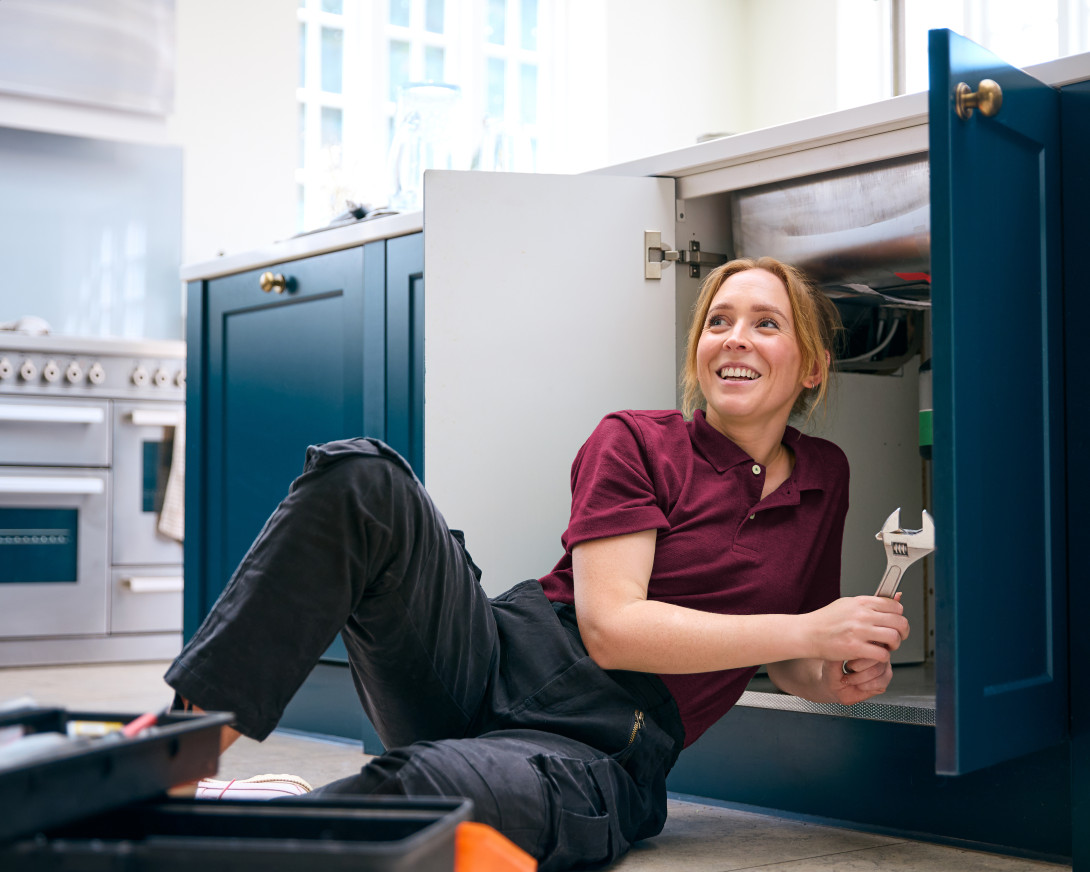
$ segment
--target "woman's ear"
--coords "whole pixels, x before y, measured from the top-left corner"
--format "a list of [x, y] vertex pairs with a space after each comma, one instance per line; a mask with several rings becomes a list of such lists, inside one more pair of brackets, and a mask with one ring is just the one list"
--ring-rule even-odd
[[[822, 368], [816, 359], [815, 360], [811, 371], [802, 383], [804, 388], [808, 389], [812, 389], [821, 383], [822, 377]], [[825, 361], [827, 367], [831, 365], [831, 353], [827, 350], [824, 351]]]

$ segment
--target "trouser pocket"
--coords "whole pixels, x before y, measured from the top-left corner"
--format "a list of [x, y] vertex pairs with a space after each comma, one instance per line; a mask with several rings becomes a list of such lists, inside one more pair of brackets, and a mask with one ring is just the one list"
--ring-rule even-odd
[[611, 784], [612, 779], [624, 773], [596, 776], [594, 770], [600, 765], [610, 766], [609, 760], [590, 761], [550, 755], [539, 755], [529, 761], [540, 779], [546, 803], [546, 822], [539, 854], [543, 859], [541, 870], [565, 869], [575, 864], [597, 865], [613, 862], [625, 853], [629, 846], [621, 831], [617, 816], [629, 814], [628, 810], [617, 808], [617, 792]]

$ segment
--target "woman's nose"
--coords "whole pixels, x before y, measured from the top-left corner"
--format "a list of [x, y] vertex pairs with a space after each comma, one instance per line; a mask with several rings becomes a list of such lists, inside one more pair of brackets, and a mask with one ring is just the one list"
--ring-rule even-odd
[[730, 349], [743, 349], [747, 347], [745, 328], [741, 321], [735, 323], [724, 337], [724, 346]]

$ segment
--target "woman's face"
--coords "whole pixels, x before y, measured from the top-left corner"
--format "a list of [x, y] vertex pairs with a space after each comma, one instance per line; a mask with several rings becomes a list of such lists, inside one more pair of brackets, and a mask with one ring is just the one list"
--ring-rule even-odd
[[785, 427], [793, 405], [803, 387], [804, 375], [801, 371], [801, 353], [796, 338], [788, 293], [780, 279], [765, 269], [751, 269], [730, 275], [716, 293], [704, 322], [697, 348], [696, 361], [698, 380], [707, 404], [707, 421], [724, 434], [739, 426]]

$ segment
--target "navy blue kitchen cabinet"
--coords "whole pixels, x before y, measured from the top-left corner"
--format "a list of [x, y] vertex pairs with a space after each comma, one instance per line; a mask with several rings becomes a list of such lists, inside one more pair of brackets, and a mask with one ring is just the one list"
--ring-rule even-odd
[[[931, 31], [930, 148], [931, 175], [933, 364], [945, 377], [935, 381], [935, 514], [945, 519], [936, 541], [937, 647], [947, 655], [938, 659], [937, 708], [948, 714], [937, 722], [937, 769], [943, 774], [961, 774], [1057, 744], [1067, 736], [1067, 579], [1064, 506], [1063, 263], [1061, 193], [1064, 176], [1083, 172], [1078, 163], [1063, 168], [1060, 141], [1060, 93], [947, 29]], [[1003, 98], [994, 116], [959, 104], [957, 90], [985, 93], [993, 81]], [[1013, 431], [1018, 458], [1011, 458], [1012, 443], [996, 434], [996, 410], [1007, 405], [1019, 420]], [[1018, 517], [996, 517], [997, 507], [1017, 507]], [[1009, 526], [1012, 535], [996, 537], [997, 527]], [[1012, 295], [996, 296], [1004, 288], [1017, 289]]]
[[[384, 439], [404, 455], [422, 476], [422, 379], [413, 375], [422, 365], [419, 311], [423, 298], [421, 234], [417, 233], [215, 278], [190, 282], [188, 287], [187, 492], [187, 530], [185, 560], [184, 637], [190, 638], [210, 609], [249, 546], [301, 470], [308, 445], [365, 434]], [[339, 638], [292, 704], [282, 726], [358, 738], [368, 731], [352, 686]]]
[[[936, 688], [935, 725], [737, 707], [681, 758], [668, 784], [675, 790], [872, 828], [1062, 860], [1072, 856], [1076, 870], [1090, 868], [1090, 754], [1087, 750], [1090, 651], [1081, 628], [1090, 613], [1083, 562], [1078, 555], [1087, 467], [1081, 443], [1086, 427], [1082, 326], [1087, 312], [1082, 251], [1090, 217], [1085, 157], [1090, 151], [1090, 90], [1086, 82], [1051, 88], [950, 31], [932, 31], [929, 127], [935, 448], [934, 457]], [[998, 113], [958, 112], [957, 89], [979, 92], [983, 79], [997, 82], [1004, 96]]]
[[[1066, 449], [1068, 486], [1066, 512], [1068, 531], [1070, 712], [1072, 853], [1077, 870], [1090, 867], [1090, 635], [1083, 630], [1090, 613], [1090, 573], [1081, 555], [1084, 532], [1090, 528], [1090, 506], [1084, 496], [1090, 477], [1090, 454], [1085, 449], [1086, 434], [1090, 431], [1090, 406], [1085, 402], [1090, 393], [1086, 363], [1086, 325], [1090, 323], [1090, 296], [1085, 292], [1087, 283], [1085, 259], [1081, 254], [1090, 235], [1090, 173], [1080, 169], [1065, 176], [1064, 195], [1064, 341], [1067, 444]], [[1090, 82], [1080, 82], [1061, 89], [1061, 130], [1064, 165], [1082, 167], [1090, 146]]]
[[[616, 168], [602, 174], [673, 182], [666, 205], [688, 204], [662, 219], [642, 219], [643, 229], [662, 229], [680, 249], [688, 236], [706, 251], [729, 251], [730, 196], [736, 191], [903, 158], [931, 158], [932, 355], [936, 443], [929, 473], [920, 474], [936, 519], [938, 547], [934, 560], [933, 686], [930, 722], [867, 713], [801, 709], [745, 700], [682, 755], [667, 785], [678, 793], [895, 834], [1073, 862], [1082, 871], [1090, 856], [1090, 644], [1080, 628], [1090, 615], [1090, 591], [1078, 553], [1088, 461], [1080, 443], [1087, 428], [1081, 334], [1089, 306], [1080, 254], [1090, 224], [1090, 175], [1082, 168], [1090, 148], [1090, 57], [1064, 71], [1050, 66], [1047, 88], [952, 34], [936, 33], [932, 99], [917, 95], [721, 140]], [[557, 188], [552, 177], [520, 177], [516, 196], [499, 187], [498, 173], [433, 175], [428, 220], [430, 302], [428, 392], [430, 485], [456, 527], [476, 510], [480, 476], [475, 482], [456, 461], [494, 405], [514, 419], [512, 398], [495, 389], [496, 344], [482, 331], [465, 342], [465, 324], [488, 325], [502, 312], [512, 323], [529, 310], [565, 338], [568, 320], [589, 321], [572, 302], [554, 303], [554, 295], [497, 293], [530, 273], [550, 274], [538, 251], [565, 251], [565, 286], [589, 269], [569, 262], [570, 239], [598, 239], [593, 230], [572, 229], [580, 212], [605, 225], [617, 217], [566, 190], [560, 219], [530, 182]], [[364, 294], [364, 326], [383, 324], [381, 375], [365, 366], [360, 389], [366, 418], [422, 470], [421, 434], [423, 273], [396, 269], [392, 241], [384, 244], [381, 318], [367, 321], [379, 298]], [[356, 722], [335, 729], [325, 701], [339, 697], [357, 705], [345, 667], [323, 662], [302, 693], [304, 708], [326, 712], [323, 732], [354, 732]], [[955, 90], [960, 81], [976, 92], [985, 77], [999, 82], [1005, 97], [1000, 113], [957, 117]], [[466, 524], [472, 543], [493, 532], [500, 545], [521, 520], [506, 503], [478, 513], [487, 523]], [[541, 397], [558, 387], [550, 363], [556, 348], [526, 347]], [[681, 273], [664, 293], [684, 321], [699, 278]], [[647, 290], [643, 270], [629, 289], [626, 258], [618, 251], [610, 283], [637, 294]], [[530, 467], [564, 480], [571, 454], [556, 463], [537, 452]], [[491, 212], [513, 237], [504, 246], [479, 212]], [[670, 323], [644, 345], [655, 348], [675, 341]], [[376, 261], [363, 249], [359, 269], [367, 284]], [[483, 561], [487, 577], [505, 552], [498, 544]], [[480, 239], [491, 242], [487, 267], [479, 262]], [[491, 454], [487, 461], [517, 465], [518, 457]], [[544, 238], [547, 227], [559, 228], [563, 243]], [[600, 298], [603, 289], [587, 282], [583, 294]], [[481, 395], [504, 396], [503, 403], [481, 403]], [[498, 261], [506, 250], [518, 256], [512, 265]], [[466, 287], [451, 285], [451, 273], [465, 277]], [[465, 220], [469, 203], [483, 206]]]

